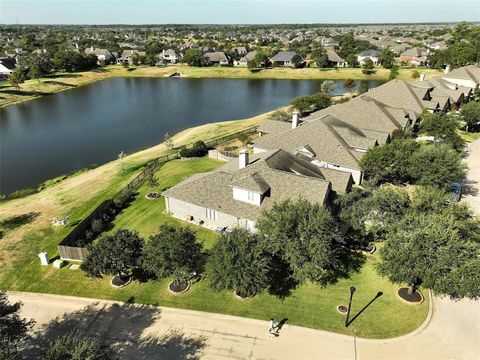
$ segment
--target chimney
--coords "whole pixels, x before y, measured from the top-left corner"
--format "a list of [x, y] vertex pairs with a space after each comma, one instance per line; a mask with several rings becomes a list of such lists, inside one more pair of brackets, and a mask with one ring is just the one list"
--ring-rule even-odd
[[420, 76], [419, 80], [422, 81], [426, 80], [425, 79], [425, 73], [421, 73]]
[[244, 168], [248, 165], [249, 161], [249, 158], [248, 153], [246, 149], [242, 149], [239, 154], [239, 169], [243, 169]]
[[450, 72], [450, 65], [447, 65], [444, 71], [445, 75], [446, 74]]
[[292, 129], [296, 128], [298, 125], [298, 112], [293, 112], [292, 115]]

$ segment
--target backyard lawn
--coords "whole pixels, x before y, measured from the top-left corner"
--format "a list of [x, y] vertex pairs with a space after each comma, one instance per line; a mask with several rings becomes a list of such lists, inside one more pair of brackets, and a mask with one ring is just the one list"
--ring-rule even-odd
[[[288, 323], [340, 333], [349, 334], [370, 338], [385, 338], [398, 336], [412, 331], [424, 321], [428, 311], [428, 292], [423, 290], [426, 300], [422, 305], [414, 306], [404, 304], [396, 295], [397, 286], [378, 276], [375, 270], [375, 264], [379, 258], [367, 258], [359, 271], [349, 274], [349, 278], [341, 278], [334, 284], [323, 288], [315, 284], [305, 284], [293, 289], [290, 295], [282, 299], [266, 292], [246, 301], [237, 300], [232, 292], [214, 292], [210, 288], [207, 280], [203, 279], [193, 285], [188, 292], [180, 296], [171, 295], [167, 290], [168, 279], [158, 282], [144, 282], [134, 281], [124, 289], [115, 289], [109, 285], [110, 278], [98, 279], [87, 278], [81, 270], [71, 270], [67, 267], [57, 270], [51, 266], [42, 267], [37, 256], [38, 251], [44, 247], [51, 254], [56, 254], [55, 246], [57, 242], [50, 241], [54, 232], [50, 226], [26, 237], [22, 243], [22, 250], [26, 252], [24, 257], [0, 273], [0, 289], [49, 293], [125, 301], [221, 313], [267, 320], [272, 317], [279, 319], [288, 318]], [[143, 196], [150, 191], [159, 191], [176, 183], [193, 173], [209, 171], [219, 166], [221, 162], [206, 158], [193, 160], [176, 160], [164, 165], [155, 173], [160, 183], [152, 190], [146, 183], [141, 186], [135, 199], [130, 206], [116, 217], [112, 231], [124, 227], [138, 231], [142, 237], [146, 237], [155, 232], [162, 223], [181, 223], [164, 212], [164, 199], [148, 200]], [[344, 327], [345, 315], [338, 314], [336, 307], [341, 304], [348, 305], [349, 289], [352, 285], [358, 289], [354, 295], [351, 316], [354, 320], [348, 328]], [[200, 239], [204, 244], [205, 248], [209, 248], [217, 239], [216, 234], [206, 229], [194, 226]], [[384, 293], [361, 311], [380, 292]]]

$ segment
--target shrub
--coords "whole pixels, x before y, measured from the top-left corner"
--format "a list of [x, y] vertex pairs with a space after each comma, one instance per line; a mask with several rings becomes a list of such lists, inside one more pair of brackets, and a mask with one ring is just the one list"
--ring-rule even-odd
[[180, 151], [180, 156], [183, 157], [189, 158], [190, 157], [200, 157], [205, 156], [208, 152], [208, 148], [204, 142], [202, 141], [198, 141], [193, 144], [191, 148], [187, 147], [183, 147]]
[[91, 228], [94, 233], [101, 233], [104, 229], [104, 224], [102, 220], [100, 219], [96, 219], [94, 220], [93, 220]]

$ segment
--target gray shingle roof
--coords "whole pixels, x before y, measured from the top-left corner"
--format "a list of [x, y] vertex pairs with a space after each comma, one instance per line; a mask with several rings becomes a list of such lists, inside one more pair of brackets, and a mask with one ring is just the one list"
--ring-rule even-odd
[[297, 55], [296, 52], [292, 51], [281, 51], [271, 58], [272, 63], [273, 62], [284, 62], [286, 61], [291, 62], [294, 56]]
[[453, 70], [447, 74], [443, 75], [444, 78], [456, 78], [460, 79], [471, 80], [475, 82], [478, 86], [480, 83], [480, 67], [476, 65], [468, 65], [470, 66], [466, 66], [459, 68]]
[[372, 146], [376, 143], [374, 139], [370, 139], [358, 129], [334, 117], [327, 115], [320, 121], [311, 121], [296, 128], [285, 131], [281, 133], [263, 136], [254, 142], [256, 148], [267, 150], [277, 149], [281, 148], [291, 152], [308, 145], [314, 152], [317, 159], [334, 164], [340, 165], [354, 169], [359, 169], [358, 162], [358, 158], [355, 153], [354, 147], [361, 147], [371, 144]]
[[258, 130], [260, 132], [270, 134], [274, 134], [282, 132], [287, 130], [291, 128], [292, 124], [290, 122], [273, 120], [269, 119], [265, 119], [259, 127]]
[[[289, 199], [305, 198], [313, 202], [324, 203], [329, 195], [330, 183], [326, 181], [321, 173], [305, 171], [308, 175], [274, 168], [275, 163], [285, 163], [288, 159], [299, 164], [296, 169], [306, 169], [314, 165], [304, 161], [282, 150], [266, 153], [266, 157], [254, 156], [252, 162], [246, 167], [242, 169], [234, 169], [231, 165], [220, 168], [213, 172], [196, 175], [164, 191], [163, 195], [190, 203], [254, 221], [260, 216], [262, 210], [271, 208], [274, 203]], [[264, 198], [260, 206], [246, 203], [233, 199], [232, 184], [252, 176], [262, 179], [269, 187], [268, 194]]]

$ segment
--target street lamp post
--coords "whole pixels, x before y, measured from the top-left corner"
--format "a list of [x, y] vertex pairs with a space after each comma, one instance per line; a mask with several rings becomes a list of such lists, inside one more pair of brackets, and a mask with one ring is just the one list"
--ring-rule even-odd
[[345, 327], [348, 327], [349, 323], [349, 318], [351, 306], [352, 300], [353, 295], [356, 290], [354, 286], [350, 287], [350, 298], [348, 307], [347, 312], [347, 314], [345, 322]]

